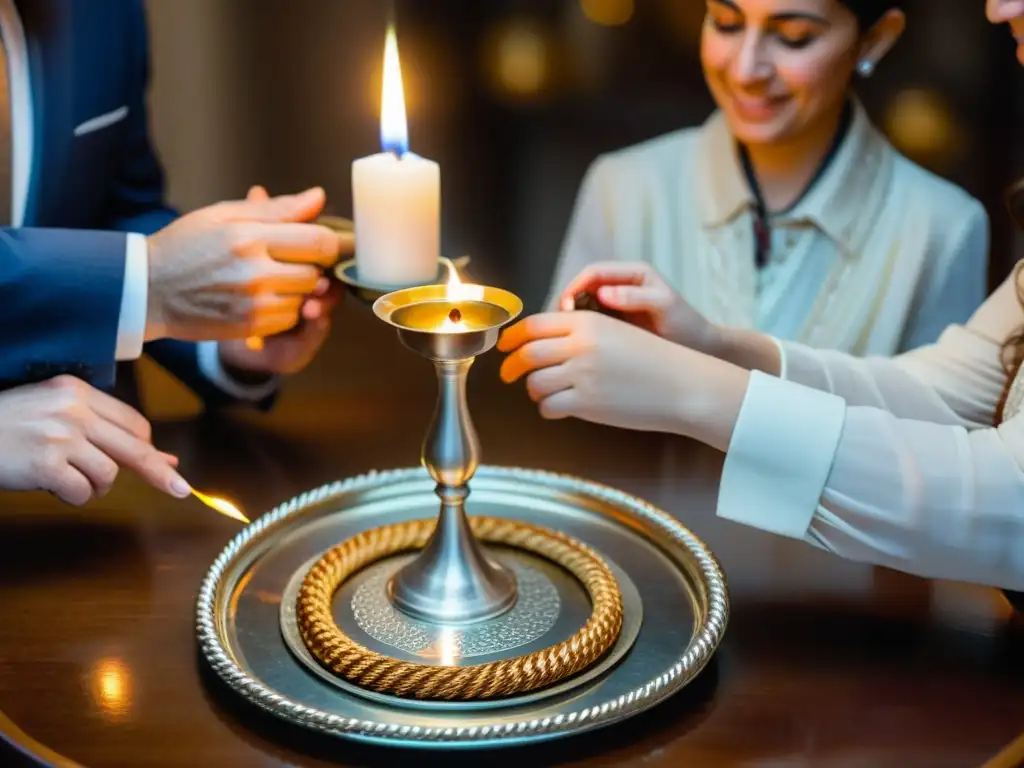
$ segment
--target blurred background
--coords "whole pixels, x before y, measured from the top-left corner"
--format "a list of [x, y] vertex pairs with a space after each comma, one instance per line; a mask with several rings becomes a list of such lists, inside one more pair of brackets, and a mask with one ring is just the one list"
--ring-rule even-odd
[[[530, 311], [542, 303], [580, 179], [597, 154], [703, 121], [713, 107], [700, 70], [697, 47], [705, 3], [696, 0], [396, 0], [395, 7], [409, 118], [411, 150], [441, 163], [443, 196], [443, 248], [447, 255], [472, 254], [473, 274], [519, 293]], [[351, 214], [350, 166], [352, 159], [379, 151], [379, 107], [382, 51], [389, 3], [346, 0], [150, 0], [153, 132], [168, 173], [171, 202], [186, 209], [243, 194], [255, 182], [279, 193], [319, 184], [326, 187], [331, 213]], [[1003, 190], [1024, 168], [1014, 144], [1021, 148], [1021, 79], [1009, 33], [986, 23], [983, 0], [952, 3], [905, 0], [910, 25], [904, 39], [860, 91], [871, 115], [906, 155], [969, 190], [986, 204], [993, 221], [992, 282], [1001, 282], [1016, 259], [1015, 236], [1002, 203]]]

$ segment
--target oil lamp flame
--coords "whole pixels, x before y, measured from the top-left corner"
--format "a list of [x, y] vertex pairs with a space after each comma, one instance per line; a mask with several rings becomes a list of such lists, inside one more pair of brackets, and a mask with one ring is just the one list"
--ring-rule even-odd
[[479, 301], [483, 299], [484, 293], [484, 286], [463, 283], [459, 276], [456, 268], [452, 265], [448, 267], [448, 279], [446, 284], [445, 299], [450, 302], [469, 301]]
[[408, 151], [409, 147], [406, 109], [397, 39], [394, 27], [390, 26], [386, 34], [383, 71], [381, 118], [380, 130], [382, 150], [400, 157]]
[[220, 498], [201, 493], [193, 489], [193, 495], [205, 504], [212, 509], [225, 516], [247, 524], [251, 523], [249, 519], [239, 511], [237, 507], [228, 501]]
[[[456, 302], [463, 299], [466, 288], [459, 277], [457, 270], [452, 265], [448, 271], [448, 279], [446, 284], [445, 297], [447, 301]], [[467, 327], [462, 320], [462, 311], [457, 307], [453, 307], [437, 329], [441, 333], [456, 333], [466, 331]]]

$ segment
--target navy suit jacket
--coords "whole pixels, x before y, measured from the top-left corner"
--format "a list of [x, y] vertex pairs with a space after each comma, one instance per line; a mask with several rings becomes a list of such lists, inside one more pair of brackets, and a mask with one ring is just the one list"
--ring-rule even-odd
[[[0, 230], [0, 380], [9, 386], [70, 372], [100, 388], [111, 389], [116, 378], [115, 351], [124, 275], [126, 233], [153, 234], [178, 215], [164, 203], [164, 177], [150, 142], [145, 95], [148, 84], [148, 40], [143, 0], [22, 0], [17, 3], [27, 42], [34, 113], [34, 154], [23, 228]], [[172, 340], [148, 343], [144, 351], [184, 382], [210, 405], [232, 400], [199, 373], [196, 345]], [[127, 118], [76, 138], [74, 128], [87, 120], [123, 107], [128, 107]]]

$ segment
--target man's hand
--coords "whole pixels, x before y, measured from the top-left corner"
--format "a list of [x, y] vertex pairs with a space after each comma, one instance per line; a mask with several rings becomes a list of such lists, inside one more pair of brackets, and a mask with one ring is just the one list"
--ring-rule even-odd
[[121, 466], [132, 470], [156, 488], [179, 498], [189, 496], [190, 485], [174, 470], [178, 459], [159, 451], [152, 445], [150, 424], [141, 414], [118, 400], [71, 376], [61, 376], [43, 383], [22, 386], [0, 393], [0, 490], [47, 490], [70, 505], [82, 505], [109, 492]]
[[[316, 288], [302, 306], [299, 325], [291, 330], [259, 340], [259, 344], [251, 344], [252, 340], [220, 342], [218, 346], [222, 365], [236, 378], [247, 380], [254, 378], [266, 380], [267, 375], [296, 373], [302, 370], [313, 360], [327, 338], [331, 327], [331, 313], [342, 295], [340, 287], [331, 283], [328, 278], [322, 277]], [[264, 187], [256, 185], [249, 190], [246, 201], [263, 202], [271, 200]]]
[[261, 345], [254, 347], [243, 341], [236, 340], [219, 342], [218, 346], [222, 364], [233, 375], [239, 378], [239, 373], [268, 374], [292, 374], [301, 371], [313, 360], [328, 337], [331, 327], [331, 312], [342, 294], [339, 286], [331, 284], [325, 277], [314, 293], [303, 306], [301, 314], [302, 320], [297, 328], [262, 339]]
[[186, 340], [241, 339], [251, 336], [269, 336], [295, 327], [308, 295], [314, 292], [321, 278], [321, 267], [334, 265], [340, 253], [353, 249], [353, 237], [306, 222], [316, 217], [324, 206], [324, 190], [313, 189], [299, 195], [219, 203], [188, 214], [149, 238], [149, 287], [147, 339], [170, 337]]

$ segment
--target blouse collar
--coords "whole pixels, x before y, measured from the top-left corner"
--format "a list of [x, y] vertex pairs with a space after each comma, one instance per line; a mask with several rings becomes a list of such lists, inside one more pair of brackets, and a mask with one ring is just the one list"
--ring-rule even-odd
[[[852, 118], [847, 134], [811, 187], [798, 203], [780, 218], [790, 221], [810, 221], [848, 253], [856, 253], [869, 231], [879, 197], [884, 191], [888, 176], [879, 172], [891, 148], [887, 141], [871, 122], [859, 101], [854, 100]], [[709, 229], [726, 225], [744, 210], [755, 207], [755, 198], [747, 182], [733, 138], [723, 112], [715, 111], [702, 127], [698, 144], [698, 177], [703, 191], [699, 196], [702, 223]]]

